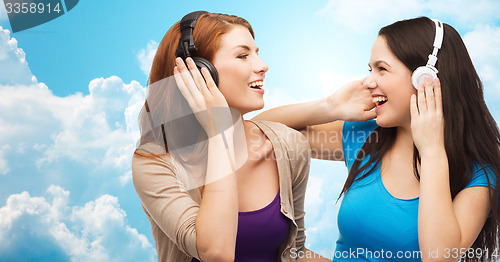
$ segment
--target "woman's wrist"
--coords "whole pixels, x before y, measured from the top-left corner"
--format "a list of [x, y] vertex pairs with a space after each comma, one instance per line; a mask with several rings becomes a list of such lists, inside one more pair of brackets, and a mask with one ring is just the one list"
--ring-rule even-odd
[[447, 159], [447, 154], [445, 148], [442, 146], [437, 146], [433, 147], [427, 147], [427, 148], [423, 150], [419, 150], [419, 153], [422, 160], [434, 160]]
[[317, 101], [319, 108], [319, 115], [323, 116], [324, 120], [325, 119], [324, 123], [333, 122], [333, 121], [342, 120], [342, 118], [338, 111], [338, 107], [335, 104], [335, 94], [332, 94]]

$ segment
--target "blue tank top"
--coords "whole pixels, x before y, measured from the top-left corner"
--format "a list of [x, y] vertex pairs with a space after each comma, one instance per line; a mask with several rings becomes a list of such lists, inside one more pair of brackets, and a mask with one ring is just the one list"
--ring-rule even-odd
[[[422, 255], [428, 255], [420, 252], [418, 240], [418, 210], [419, 198], [405, 199], [396, 198], [386, 189], [381, 178], [380, 165], [377, 165], [374, 171], [362, 180], [355, 181], [343, 199], [339, 210], [338, 217], [339, 238], [337, 242], [335, 254], [333, 261], [421, 261]], [[344, 122], [342, 141], [346, 166], [350, 169], [357, 157], [359, 152], [369, 135], [377, 126], [375, 120], [355, 123]], [[477, 164], [472, 180], [466, 187], [481, 186], [488, 186], [487, 177]], [[492, 171], [487, 169], [489, 178], [494, 187], [497, 178]], [[366, 155], [361, 165], [365, 164], [369, 157]]]
[[[281, 212], [280, 199], [280, 190], [277, 194], [273, 201], [265, 207], [258, 210], [238, 213], [238, 225], [236, 241], [235, 262], [273, 262], [278, 261], [279, 255], [278, 253], [280, 244], [285, 240], [289, 232], [290, 222]], [[193, 258], [191, 262], [199, 262], [199, 260]]]

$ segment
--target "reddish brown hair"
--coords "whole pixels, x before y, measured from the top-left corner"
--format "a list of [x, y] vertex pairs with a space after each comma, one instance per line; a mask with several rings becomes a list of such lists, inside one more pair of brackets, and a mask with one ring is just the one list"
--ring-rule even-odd
[[[221, 36], [228, 32], [234, 25], [240, 25], [246, 27], [254, 38], [254, 33], [250, 24], [244, 19], [236, 16], [212, 13], [205, 13], [198, 18], [193, 31], [194, 42], [198, 50], [194, 55], [206, 58], [212, 62], [216, 51], [220, 48]], [[151, 72], [149, 78], [149, 83], [153, 83], [157, 81], [173, 75], [173, 69], [175, 65], [175, 52], [178, 46], [179, 40], [181, 35], [180, 30], [180, 22], [176, 22], [165, 35], [159, 46], [153, 62]]]
[[[168, 31], [163, 38], [157, 50], [152, 66], [148, 81], [149, 89], [146, 100], [147, 102], [141, 111], [139, 118], [139, 123], [141, 130], [141, 136], [140, 145], [152, 142], [164, 148], [163, 153], [169, 152], [164, 132], [168, 132], [170, 138], [191, 136], [201, 138], [196, 141], [204, 141], [203, 136], [207, 137], [194, 115], [175, 120], [175, 126], [170, 126], [166, 119], [175, 119], [171, 116], [179, 116], [181, 112], [192, 112], [187, 102], [177, 88], [172, 88], [164, 87], [163, 80], [160, 85], [155, 85], [158, 81], [166, 79], [166, 82], [173, 80], [167, 78], [173, 75], [173, 70], [175, 66], [176, 53], [181, 35], [180, 28], [180, 22], [176, 22]], [[242, 18], [231, 15], [211, 13], [203, 13], [198, 19], [193, 30], [193, 36], [195, 45], [198, 50], [192, 55], [207, 59], [212, 62], [216, 53], [219, 49], [221, 44], [221, 37], [237, 25], [247, 28], [254, 39], [254, 32], [249, 22]], [[199, 146], [193, 155], [195, 159], [201, 158], [205, 150], [204, 146]], [[176, 139], [170, 139], [170, 146], [175, 146]], [[158, 123], [154, 123], [151, 128], [151, 119]], [[152, 154], [157, 156], [161, 152], [157, 152]], [[172, 101], [174, 97], [177, 101]], [[164, 124], [159, 127], [158, 124]]]

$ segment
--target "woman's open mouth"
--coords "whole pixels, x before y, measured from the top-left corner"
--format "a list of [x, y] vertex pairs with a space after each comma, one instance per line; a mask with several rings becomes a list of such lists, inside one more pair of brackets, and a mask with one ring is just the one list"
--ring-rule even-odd
[[376, 107], [375, 112], [376, 112], [382, 108], [382, 107], [388, 100], [386, 96], [376, 96], [374, 97], [373, 98], [373, 103], [375, 103]]
[[262, 89], [263, 85], [263, 81], [262, 81], [258, 80], [260, 81], [255, 81], [250, 83], [249, 86], [252, 90], [262, 94], [264, 93], [264, 90]]

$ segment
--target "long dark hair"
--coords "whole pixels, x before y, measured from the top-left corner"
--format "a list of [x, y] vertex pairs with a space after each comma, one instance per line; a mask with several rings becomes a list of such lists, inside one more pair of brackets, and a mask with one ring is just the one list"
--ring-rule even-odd
[[[480, 166], [488, 179], [488, 184], [495, 189], [490, 199], [491, 215], [487, 220], [472, 248], [488, 249], [492, 252], [498, 249], [499, 202], [500, 176], [500, 136], [497, 124], [486, 106], [483, 95], [483, 85], [473, 65], [466, 48], [458, 32], [451, 25], [444, 24], [444, 37], [442, 47], [438, 54], [438, 61], [436, 66], [442, 86], [445, 149], [448, 157], [450, 190], [453, 198], [471, 181], [476, 164]], [[425, 17], [403, 20], [382, 28], [379, 32], [379, 36], [384, 37], [390, 49], [397, 58], [412, 72], [418, 67], [426, 64], [428, 55], [432, 52], [435, 30], [435, 25], [433, 21]], [[346, 194], [354, 181], [362, 179], [372, 172], [395, 142], [397, 131], [397, 127], [387, 128], [377, 127], [364, 144], [350, 170], [345, 184], [339, 198]], [[420, 180], [417, 167], [420, 163], [420, 157], [418, 151], [414, 145], [413, 165], [416, 178]], [[463, 261], [492, 261], [492, 258], [481, 257], [479, 258], [464, 258]], [[492, 185], [486, 170], [494, 172], [496, 178], [496, 184]], [[362, 156], [369, 156], [368, 163], [361, 166]], [[364, 171], [368, 171], [358, 178]]]

